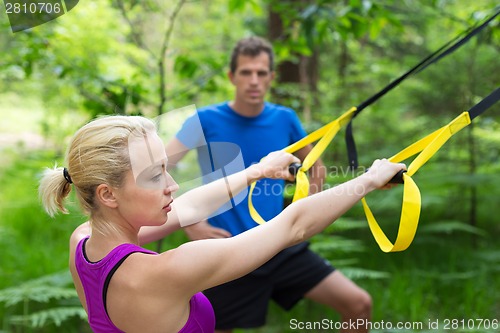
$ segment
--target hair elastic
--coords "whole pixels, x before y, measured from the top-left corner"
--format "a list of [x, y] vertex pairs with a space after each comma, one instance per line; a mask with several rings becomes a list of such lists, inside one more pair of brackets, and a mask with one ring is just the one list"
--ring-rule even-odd
[[63, 172], [64, 177], [69, 184], [72, 184], [73, 183], [68, 171], [67, 168], [64, 167]]

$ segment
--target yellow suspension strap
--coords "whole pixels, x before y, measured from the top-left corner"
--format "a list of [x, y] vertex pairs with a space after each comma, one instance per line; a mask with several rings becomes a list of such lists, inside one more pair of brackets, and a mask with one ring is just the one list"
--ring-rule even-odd
[[407, 172], [402, 174], [404, 183], [402, 208], [399, 227], [397, 237], [394, 244], [389, 240], [376, 221], [369, 207], [365, 198], [362, 199], [363, 208], [371, 231], [375, 239], [382, 251], [387, 252], [391, 252], [404, 251], [413, 241], [418, 225], [421, 207], [421, 198], [419, 189], [412, 177], [418, 170], [422, 166], [447, 142], [449, 138], [471, 123], [471, 120], [483, 112], [500, 99], [500, 87], [468, 111], [463, 113], [448, 124], [409, 146], [388, 160], [395, 163], [403, 161], [416, 154], [420, 153], [411, 163], [407, 168]]
[[444, 57], [449, 55], [463, 45], [473, 37], [479, 33], [488, 26], [490, 22], [494, 20], [500, 13], [500, 7], [497, 7], [492, 15], [477, 27], [470, 27], [445, 44], [422, 60], [412, 68], [389, 84], [378, 92], [357, 106], [357, 110], [353, 116], [352, 119], [346, 127], [345, 136], [345, 140], [347, 148], [348, 158], [351, 169], [357, 169], [358, 165], [358, 160], [356, 147], [353, 135], [353, 119], [367, 107], [375, 102], [380, 98], [397, 86], [405, 79], [420, 72], [432, 64], [437, 62]]
[[[487, 26], [494, 18], [500, 14], [499, 10], [478, 27], [472, 27], [462, 33], [422, 60], [421, 62], [377, 93], [357, 106], [352, 108], [340, 117], [284, 149], [286, 151], [292, 153], [314, 142], [319, 141], [303, 162], [296, 175], [296, 188], [293, 199], [295, 201], [308, 195], [309, 187], [309, 182], [306, 173], [324, 151], [341, 127], [346, 126], [346, 141], [350, 164], [353, 169], [357, 169], [357, 154], [352, 131], [352, 119], [358, 115], [362, 110], [376, 101], [412, 74], [417, 73], [438, 60], [454, 51]], [[252, 194], [256, 184], [252, 183], [250, 189], [248, 201], [250, 216], [259, 224], [265, 223], [265, 221], [256, 210], [252, 202]]]
[[[353, 107], [352, 108], [333, 121], [315, 131], [298, 141], [283, 149], [286, 152], [293, 153], [303, 148], [308, 145], [318, 141], [314, 146], [302, 163], [302, 164], [296, 171], [296, 188], [293, 199], [295, 201], [308, 196], [309, 190], [309, 181], [306, 173], [318, 159], [333, 139], [340, 129], [348, 123], [351, 119], [357, 108]], [[262, 224], [266, 222], [257, 211], [253, 205], [252, 200], [253, 191], [257, 183], [255, 182], [251, 184], [248, 196], [248, 203], [250, 215], [258, 224]]]

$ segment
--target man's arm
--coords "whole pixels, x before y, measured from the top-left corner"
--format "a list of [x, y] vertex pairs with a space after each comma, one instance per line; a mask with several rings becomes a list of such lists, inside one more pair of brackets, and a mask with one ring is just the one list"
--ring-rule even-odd
[[190, 149], [183, 144], [178, 138], [173, 138], [172, 140], [167, 143], [165, 148], [168, 159], [168, 164], [167, 169], [169, 170], [175, 167], [180, 160], [187, 154]]

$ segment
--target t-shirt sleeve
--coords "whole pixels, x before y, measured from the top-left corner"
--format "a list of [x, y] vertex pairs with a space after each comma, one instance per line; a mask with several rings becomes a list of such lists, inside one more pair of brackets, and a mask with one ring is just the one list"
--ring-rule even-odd
[[183, 144], [190, 149], [200, 147], [206, 145], [206, 141], [205, 139], [203, 130], [199, 116], [199, 113], [194, 113], [184, 122], [181, 128], [176, 135], [176, 138]]
[[291, 128], [290, 134], [290, 138], [291, 140], [290, 144], [294, 143], [305, 137], [307, 134], [302, 125], [297, 115], [294, 111], [291, 111], [290, 114], [291, 124], [290, 128]]

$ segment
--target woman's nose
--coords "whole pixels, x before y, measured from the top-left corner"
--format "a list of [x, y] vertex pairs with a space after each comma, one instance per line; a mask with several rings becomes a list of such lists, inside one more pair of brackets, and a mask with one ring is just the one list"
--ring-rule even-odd
[[172, 193], [178, 190], [179, 188], [179, 186], [167, 171], [166, 176], [166, 184], [165, 191], [168, 193]]

